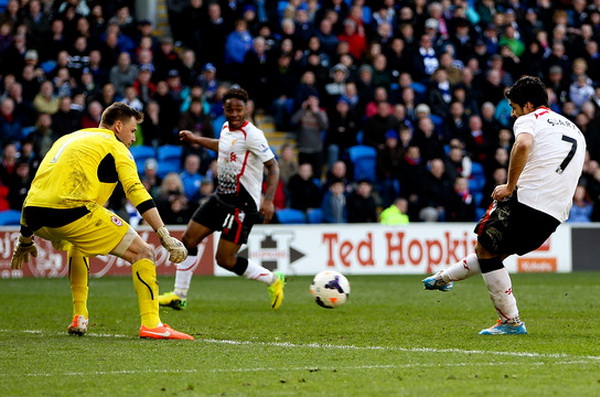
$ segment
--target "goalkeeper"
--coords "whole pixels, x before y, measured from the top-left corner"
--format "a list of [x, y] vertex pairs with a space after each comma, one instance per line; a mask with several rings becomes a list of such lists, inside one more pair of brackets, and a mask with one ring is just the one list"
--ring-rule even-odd
[[64, 136], [56, 141], [41, 163], [23, 206], [21, 222], [21, 234], [15, 248], [11, 262], [12, 269], [17, 269], [29, 260], [30, 255], [37, 256], [34, 235], [50, 241], [57, 250], [67, 251], [70, 283], [73, 301], [73, 318], [67, 333], [74, 335], [82, 335], [87, 331], [88, 319], [87, 302], [88, 290], [89, 257], [110, 254], [117, 256], [131, 263], [134, 288], [137, 295], [141, 318], [139, 337], [161, 339], [194, 339], [189, 335], [179, 332], [162, 323], [159, 317], [158, 290], [153, 248], [148, 244], [121, 218], [103, 207], [120, 181], [128, 199], [134, 204], [144, 219], [158, 233], [162, 245], [170, 252], [170, 261], [181, 262], [187, 257], [187, 251], [181, 242], [171, 236], [165, 227], [152, 199], [140, 181], [134, 160], [128, 149], [134, 141], [138, 123], [142, 122], [143, 114], [122, 103], [114, 103], [103, 112], [99, 127], [80, 130]]

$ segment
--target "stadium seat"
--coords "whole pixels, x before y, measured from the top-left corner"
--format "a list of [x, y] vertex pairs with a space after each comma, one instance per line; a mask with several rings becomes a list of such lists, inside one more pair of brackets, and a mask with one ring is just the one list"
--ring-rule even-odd
[[223, 124], [226, 120], [224, 115], [219, 115], [221, 116], [216, 117], [212, 122], [214, 133], [216, 139], [219, 139], [221, 131]]
[[18, 225], [20, 224], [21, 212], [16, 210], [6, 210], [4, 211], [0, 211], [0, 226]]
[[355, 181], [363, 180], [367, 180], [372, 183], [376, 182], [376, 161], [377, 153], [375, 148], [369, 146], [359, 145], [349, 147], [348, 151], [350, 160], [353, 164], [354, 174], [353, 176]]
[[476, 162], [472, 162], [472, 166], [471, 175], [468, 182], [469, 184], [469, 188], [472, 193], [477, 193], [482, 192], [485, 186], [486, 182], [484, 169], [481, 164]]
[[306, 217], [303, 211], [294, 209], [282, 209], [277, 211], [277, 218], [281, 224], [302, 224], [306, 223]]
[[130, 150], [135, 160], [138, 169], [138, 173], [142, 174], [144, 170], [145, 163], [148, 158], [156, 158], [156, 152], [154, 148], [150, 146], [140, 145], [135, 146], [131, 146]]
[[159, 147], [157, 151], [158, 157], [158, 169], [157, 173], [159, 177], [164, 178], [167, 174], [171, 172], [180, 173], [181, 171], [182, 155], [183, 149], [181, 146], [171, 145], [165, 145]]
[[311, 209], [307, 211], [307, 215], [308, 223], [313, 224], [315, 224], [322, 223], [323, 217], [322, 210], [319, 208], [314, 208], [316, 209]]

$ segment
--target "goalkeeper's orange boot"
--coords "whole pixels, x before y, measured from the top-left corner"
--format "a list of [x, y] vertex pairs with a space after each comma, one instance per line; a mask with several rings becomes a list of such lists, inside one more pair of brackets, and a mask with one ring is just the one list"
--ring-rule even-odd
[[81, 315], [75, 315], [72, 320], [71, 324], [68, 327], [68, 333], [71, 335], [76, 335], [81, 336], [85, 334], [87, 330], [88, 323], [88, 319], [85, 316]]
[[166, 324], [161, 324], [154, 328], [149, 328], [143, 325], [140, 328], [139, 335], [141, 338], [162, 339], [168, 339], [189, 340], [193, 340], [195, 339], [191, 336], [173, 329], [168, 325]]

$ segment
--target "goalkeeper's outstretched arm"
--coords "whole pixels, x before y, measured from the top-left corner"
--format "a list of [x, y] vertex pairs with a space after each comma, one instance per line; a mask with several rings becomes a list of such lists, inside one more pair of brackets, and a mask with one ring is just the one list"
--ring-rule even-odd
[[165, 226], [156, 207], [152, 207], [142, 213], [141, 215], [144, 219], [155, 231], [159, 237], [162, 245], [170, 254], [170, 261], [177, 263], [182, 262], [187, 256], [187, 251], [182, 242], [171, 236], [168, 230]]

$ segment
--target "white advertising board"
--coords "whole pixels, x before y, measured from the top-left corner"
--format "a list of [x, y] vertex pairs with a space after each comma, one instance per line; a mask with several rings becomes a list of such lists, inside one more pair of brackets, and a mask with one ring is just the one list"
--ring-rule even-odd
[[[248, 244], [242, 247], [240, 253], [270, 269], [277, 269], [289, 275], [312, 275], [323, 269], [334, 269], [350, 275], [371, 274], [427, 274], [455, 263], [473, 250], [477, 238], [473, 232], [474, 224], [417, 223], [400, 226], [383, 226], [378, 224], [336, 225], [256, 225], [251, 232]], [[512, 256], [505, 260], [505, 265], [510, 272], [570, 272], [572, 268], [570, 232], [569, 226], [563, 224], [548, 241], [537, 250], [522, 257]], [[232, 273], [215, 266], [215, 275], [232, 275]]]

